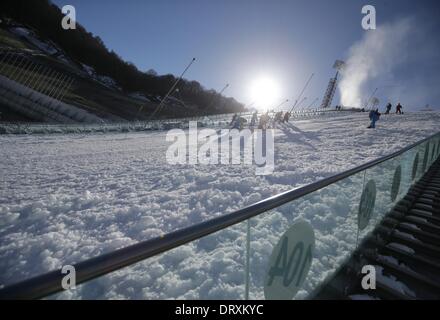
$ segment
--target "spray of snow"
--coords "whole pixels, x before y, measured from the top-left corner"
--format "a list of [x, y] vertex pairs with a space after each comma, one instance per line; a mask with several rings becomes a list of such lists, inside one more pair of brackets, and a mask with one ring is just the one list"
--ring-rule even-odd
[[407, 59], [407, 51], [408, 41], [412, 36], [411, 32], [414, 30], [414, 23], [412, 18], [406, 18], [390, 24], [380, 26], [375, 30], [368, 31], [361, 40], [353, 45], [349, 50], [349, 57], [346, 62], [346, 66], [342, 72], [342, 77], [339, 86], [342, 105], [362, 108], [366, 102], [370, 93], [366, 92], [366, 86], [368, 82], [373, 80], [378, 77], [388, 73], [392, 73], [396, 67]]

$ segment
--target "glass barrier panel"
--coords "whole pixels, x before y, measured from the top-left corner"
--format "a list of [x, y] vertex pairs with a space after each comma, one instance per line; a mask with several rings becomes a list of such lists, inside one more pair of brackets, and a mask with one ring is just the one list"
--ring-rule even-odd
[[427, 159], [428, 165], [428, 169], [433, 164], [435, 159], [436, 145], [436, 140], [437, 139], [434, 138], [430, 139], [429, 144], [428, 161]]
[[422, 154], [421, 175], [419, 178], [425, 174], [428, 170], [430, 165], [429, 158], [430, 160], [430, 141], [429, 141], [422, 144]]
[[440, 156], [440, 138], [437, 138], [436, 147], [437, 145], [437, 150], [436, 154], [437, 156], [437, 160]]
[[337, 270], [356, 248], [358, 224], [359, 205], [364, 182], [364, 171], [340, 181], [280, 207], [250, 219], [250, 256], [249, 299], [303, 299], [308, 297], [320, 284]]
[[146, 260], [80, 285], [75, 289], [53, 295], [48, 299], [306, 299], [338, 270], [362, 241], [407, 192], [411, 185], [421, 178], [440, 150], [440, 141], [437, 137], [394, 158], [321, 189], [243, 222]]
[[430, 165], [431, 165], [435, 162], [436, 158], [436, 154], [437, 140], [438, 139], [434, 138], [431, 140], [431, 144], [430, 159]]
[[245, 292], [245, 258], [247, 222], [243, 222], [148, 259], [103, 276], [77, 286], [74, 290], [69, 290], [50, 296], [49, 299], [208, 299], [243, 299]]
[[434, 163], [438, 158], [439, 152], [439, 144], [440, 142], [438, 138], [435, 138], [433, 142], [434, 146], [433, 159]]
[[434, 138], [432, 142], [433, 147], [432, 156], [431, 162], [434, 163], [437, 159], [437, 155], [438, 151], [437, 147], [438, 143], [438, 138]]
[[423, 168], [423, 164], [425, 156], [425, 144], [422, 144], [412, 149], [411, 151], [415, 152], [415, 156], [413, 159], [412, 167], [412, 171], [409, 175], [410, 179], [411, 177], [412, 184], [418, 181], [424, 175], [425, 171], [426, 168]]
[[369, 223], [363, 228], [359, 230], [360, 240], [363, 240], [367, 235], [373, 231], [375, 227], [379, 224], [388, 212], [392, 209], [396, 202], [402, 195], [400, 194], [402, 175], [402, 166], [400, 156], [386, 161], [366, 170], [365, 177], [366, 185], [364, 188], [364, 192], [369, 192], [370, 197], [375, 200], [371, 200], [373, 208]]
[[415, 181], [419, 178], [421, 170], [421, 155], [420, 147], [418, 146], [405, 152], [401, 155], [395, 158], [398, 162], [401, 168], [401, 179], [397, 197], [395, 203], [404, 197], [407, 193], [409, 189]]

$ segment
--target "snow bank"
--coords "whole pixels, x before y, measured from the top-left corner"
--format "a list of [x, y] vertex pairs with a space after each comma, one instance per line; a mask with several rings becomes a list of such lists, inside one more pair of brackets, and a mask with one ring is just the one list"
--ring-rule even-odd
[[[333, 118], [297, 121], [277, 129], [275, 141], [275, 171], [270, 176], [255, 176], [255, 167], [242, 165], [168, 165], [165, 161], [167, 144], [164, 132], [75, 135], [62, 135], [0, 136], [2, 182], [0, 188], [0, 284], [5, 285], [57, 268], [209, 219], [238, 209], [265, 198], [315, 181], [397, 150], [440, 130], [440, 113], [382, 116], [375, 131], [367, 129], [368, 114], [357, 113]], [[244, 259], [246, 224], [242, 223], [195, 242], [95, 280], [59, 296], [65, 298], [205, 298], [242, 298], [244, 293]], [[356, 215], [364, 176], [357, 175], [251, 220], [251, 298], [262, 298], [262, 286], [268, 258], [281, 233], [297, 219], [308, 220], [315, 230], [317, 258], [313, 263], [306, 282], [295, 298], [304, 298], [344, 260], [356, 244]], [[380, 170], [369, 173], [377, 180], [391, 180], [393, 171], [384, 176]], [[378, 202], [389, 194], [379, 192], [390, 184], [378, 184]]]

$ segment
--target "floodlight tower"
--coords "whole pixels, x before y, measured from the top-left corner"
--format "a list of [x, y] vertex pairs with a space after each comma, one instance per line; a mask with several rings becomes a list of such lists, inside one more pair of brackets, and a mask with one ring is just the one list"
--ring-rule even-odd
[[157, 112], [161, 111], [161, 108], [162, 110], [164, 104], [169, 96], [174, 90], [179, 82], [183, 77], [186, 72], [191, 66], [194, 62], [195, 62], [196, 58], [193, 58], [191, 61], [179, 77], [179, 78], [176, 79], [174, 83], [170, 89], [163, 98], [159, 104], [150, 116], [149, 119], [151, 120]]
[[320, 98], [316, 98], [305, 108], [308, 109], [312, 108], [312, 107], [319, 99]]
[[[221, 98], [221, 97], [224, 92], [229, 86], [228, 82], [222, 89], [219, 93], [219, 97]], [[207, 112], [209, 112], [209, 109], [214, 101], [215, 96], [214, 96], [208, 108], [207, 107]], [[222, 107], [224, 107], [226, 103], [224, 103]], [[215, 109], [218, 110], [217, 106], [216, 105]]]
[[[222, 95], [227, 88], [229, 87], [229, 83], [227, 83], [218, 94], [219, 95], [213, 94], [213, 95], [208, 105], [205, 109], [205, 115], [208, 115], [209, 113], [210, 108], [212, 107], [216, 99], [216, 98], [220, 98], [217, 100], [220, 100]], [[214, 110], [218, 110], [218, 106], [215, 106]], [[224, 107], [226, 103], [223, 103], [222, 107]]]
[[335, 77], [330, 79], [325, 93], [323, 99], [321, 106], [321, 108], [326, 108], [330, 107], [331, 104], [336, 90], [338, 77], [339, 73], [344, 66], [345, 66], [345, 62], [340, 60], [336, 60], [333, 66], [333, 68], [337, 70]]
[[292, 112], [295, 107], [296, 107], [298, 103], [308, 86], [314, 75], [314, 73], [313, 72], [307, 81], [305, 85], [297, 99], [296, 99], [294, 104], [291, 108], [289, 112], [290, 113]]

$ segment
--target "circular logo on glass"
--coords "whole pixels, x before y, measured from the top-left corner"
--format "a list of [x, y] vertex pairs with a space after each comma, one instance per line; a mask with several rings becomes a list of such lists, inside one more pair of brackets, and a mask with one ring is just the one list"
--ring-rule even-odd
[[400, 164], [396, 169], [394, 174], [393, 181], [391, 189], [391, 201], [393, 201], [394, 202], [398, 194], [400, 188], [401, 178], [401, 173], [402, 169]]
[[368, 224], [373, 212], [375, 204], [376, 196], [376, 185], [374, 180], [370, 180], [367, 184], [362, 194], [359, 207], [358, 220], [358, 226], [360, 230], [363, 230]]
[[418, 167], [419, 159], [419, 153], [416, 154], [418, 155], [416, 155], [413, 163], [412, 174], [412, 179], [413, 181], [416, 177]]
[[428, 163], [429, 153], [430, 144], [428, 143], [425, 148], [425, 150], [423, 162], [422, 170], [422, 172], [423, 170], [422, 175], [425, 171]]
[[315, 238], [313, 229], [307, 221], [299, 221], [291, 226], [282, 236], [273, 250], [269, 261], [268, 270], [265, 280], [264, 290], [265, 298], [272, 300], [291, 300], [302, 286], [308, 274], [312, 261], [315, 244]]

